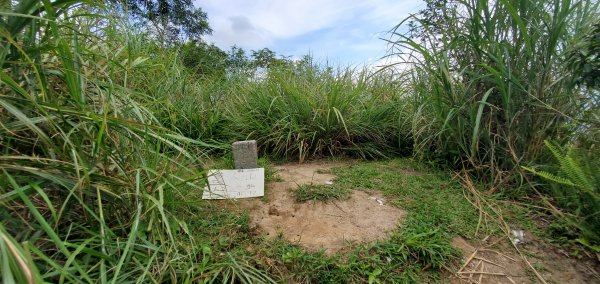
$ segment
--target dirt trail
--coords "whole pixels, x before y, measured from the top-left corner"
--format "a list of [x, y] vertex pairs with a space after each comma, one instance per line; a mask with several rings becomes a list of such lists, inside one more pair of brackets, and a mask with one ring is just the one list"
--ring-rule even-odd
[[[280, 234], [289, 241], [300, 244], [310, 250], [318, 250], [322, 248], [329, 254], [336, 252], [354, 243], [362, 243], [385, 239], [389, 236], [389, 232], [396, 228], [405, 213], [400, 209], [386, 205], [381, 195], [368, 193], [360, 191], [354, 191], [349, 199], [326, 202], [314, 201], [297, 204], [291, 191], [299, 185], [306, 184], [327, 184], [335, 182], [335, 176], [321, 172], [344, 164], [327, 162], [313, 162], [311, 163], [284, 165], [276, 167], [280, 176], [283, 181], [267, 184], [266, 201], [258, 200], [248, 200], [244, 206], [251, 209], [251, 219], [252, 225], [269, 236], [274, 237]], [[383, 201], [382, 206], [378, 200]]]

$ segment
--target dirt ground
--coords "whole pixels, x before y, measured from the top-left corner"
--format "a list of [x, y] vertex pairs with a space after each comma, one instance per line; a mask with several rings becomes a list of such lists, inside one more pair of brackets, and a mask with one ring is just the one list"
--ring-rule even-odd
[[[309, 162], [311, 163], [282, 165], [275, 167], [282, 181], [267, 183], [265, 198], [240, 200], [242, 207], [251, 209], [251, 225], [257, 230], [271, 237], [282, 236], [292, 242], [297, 243], [312, 251], [324, 249], [327, 254], [331, 254], [358, 243], [362, 243], [385, 239], [401, 222], [405, 212], [388, 204], [377, 191], [368, 193], [361, 191], [354, 191], [349, 199], [332, 201], [326, 203], [317, 201], [301, 203], [295, 201], [292, 192], [299, 184], [335, 184], [335, 176], [323, 172], [331, 168], [345, 165], [344, 163], [324, 162]], [[478, 241], [467, 241], [460, 237], [453, 238], [452, 245], [462, 252], [464, 265], [455, 273], [446, 275], [451, 283], [543, 283], [529, 268], [527, 264], [506, 238], [491, 236]], [[527, 259], [547, 283], [600, 283], [599, 267], [596, 262], [578, 260], [542, 241], [533, 239], [526, 235], [526, 241], [518, 246]]]
[[382, 196], [376, 193], [369, 194], [362, 191], [354, 191], [349, 199], [325, 202], [315, 201], [300, 203], [295, 201], [292, 192], [298, 185], [307, 184], [331, 184], [335, 182], [335, 176], [321, 172], [343, 164], [337, 163], [312, 162], [312, 163], [282, 165], [275, 168], [283, 181], [267, 183], [266, 200], [247, 200], [244, 207], [251, 209], [251, 222], [254, 227], [272, 237], [281, 235], [289, 241], [300, 244], [312, 251], [324, 249], [327, 254], [331, 254], [357, 243], [362, 243], [385, 239], [389, 236], [389, 232], [396, 228], [405, 213], [396, 207], [388, 206]]
[[[452, 283], [543, 283], [533, 271], [529, 269], [528, 265], [506, 238], [500, 238], [492, 237], [488, 238], [476, 247], [460, 237], [455, 237], [452, 241], [452, 245], [462, 251], [464, 264], [456, 274], [450, 277]], [[600, 278], [593, 263], [588, 261], [576, 260], [570, 257], [564, 252], [558, 251], [553, 247], [538, 240], [529, 239], [525, 243], [517, 245], [527, 260], [538, 272], [541, 277], [548, 283], [600, 283]]]

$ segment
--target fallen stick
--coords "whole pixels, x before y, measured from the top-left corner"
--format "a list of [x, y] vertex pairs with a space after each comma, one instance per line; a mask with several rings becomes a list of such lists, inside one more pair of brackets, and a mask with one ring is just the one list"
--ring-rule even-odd
[[[498, 222], [501, 228], [504, 232], [506, 236], [511, 242], [510, 242], [514, 248], [519, 254], [523, 260], [527, 265], [530, 269], [543, 284], [548, 284], [545, 280], [533, 266], [528, 260], [525, 256], [516, 245], [516, 244], [512, 242], [508, 225], [504, 220], [501, 214], [498, 213], [489, 202], [481, 198], [480, 194], [474, 186], [470, 178], [466, 172], [464, 172], [464, 176], [457, 175], [462, 179], [464, 183], [471, 192], [478, 200], [482, 200], [486, 203], [487, 207], [493, 211], [498, 217]], [[480, 206], [478, 210], [483, 210]]]
[[489, 260], [483, 258], [477, 257], [474, 258], [477, 259], [478, 259], [491, 264], [502, 268], [506, 269], [506, 267], [501, 265]]
[[507, 276], [506, 274], [502, 273], [489, 272], [473, 271], [461, 271], [456, 273], [463, 274], [481, 274], [488, 275], [503, 276]]
[[483, 273], [484, 271], [484, 263], [486, 263], [482, 260], [480, 260], [481, 262], [481, 268], [480, 272], [483, 272], [479, 274], [479, 278], [478, 280], [479, 284], [483, 283], [482, 282], [482, 279], [484, 275]]
[[462, 271], [470, 262], [476, 255], [478, 251], [478, 250], [477, 248], [465, 262], [463, 265], [458, 271]]

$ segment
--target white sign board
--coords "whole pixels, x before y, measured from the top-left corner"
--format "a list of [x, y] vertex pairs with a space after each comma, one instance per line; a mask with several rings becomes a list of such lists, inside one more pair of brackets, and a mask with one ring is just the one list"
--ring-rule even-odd
[[208, 186], [204, 188], [202, 199], [219, 199], [240, 198], [259, 197], [264, 196], [264, 168], [256, 168], [252, 169], [220, 170], [209, 170], [208, 175]]

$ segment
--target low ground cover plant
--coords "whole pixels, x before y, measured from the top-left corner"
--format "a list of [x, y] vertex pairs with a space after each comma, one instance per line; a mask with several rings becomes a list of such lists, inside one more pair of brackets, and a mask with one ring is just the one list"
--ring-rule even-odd
[[341, 187], [336, 185], [322, 185], [306, 184], [304, 185], [300, 185], [294, 192], [295, 199], [299, 202], [304, 202], [312, 200], [317, 201], [341, 200], [349, 198], [351, 193], [350, 189]]

